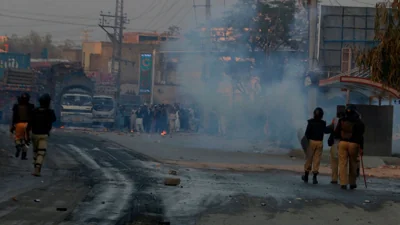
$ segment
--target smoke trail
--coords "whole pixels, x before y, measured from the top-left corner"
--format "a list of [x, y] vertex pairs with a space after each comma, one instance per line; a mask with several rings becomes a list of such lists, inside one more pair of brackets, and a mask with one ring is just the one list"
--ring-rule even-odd
[[[299, 146], [296, 134], [297, 128], [304, 128], [307, 117], [305, 113], [306, 101], [302, 76], [305, 72], [304, 59], [305, 54], [300, 51], [292, 52], [277, 47], [267, 52], [257, 52], [254, 56], [260, 64], [256, 64], [251, 60], [246, 61], [249, 55], [249, 50], [242, 43], [234, 42], [229, 45], [214, 42], [209, 46], [204, 46], [209, 43], [200, 35], [193, 33], [187, 40], [174, 43], [170, 43], [162, 47], [170, 49], [177, 48], [191, 53], [180, 54], [177, 69], [180, 86], [180, 94], [191, 98], [201, 106], [204, 120], [203, 124], [206, 131], [217, 129], [218, 121], [225, 121], [227, 135], [236, 138], [241, 138], [245, 140], [266, 139], [283, 147], [293, 148]], [[242, 8], [236, 7], [234, 12], [243, 15], [240, 19], [244, 21], [249, 17], [254, 17], [257, 13], [253, 5], [249, 4]], [[297, 30], [302, 21], [295, 17], [293, 22], [291, 34], [295, 40], [299, 34]], [[238, 38], [228, 29], [222, 30], [228, 38]], [[223, 58], [221, 52], [226, 51], [235, 53]], [[211, 49], [212, 53], [195, 53], [205, 49]], [[205, 67], [211, 70], [209, 76], [204, 76]], [[229, 24], [221, 24], [221, 27], [230, 27]], [[214, 22], [209, 26], [217, 24]], [[231, 61], [226, 61], [229, 57]]]

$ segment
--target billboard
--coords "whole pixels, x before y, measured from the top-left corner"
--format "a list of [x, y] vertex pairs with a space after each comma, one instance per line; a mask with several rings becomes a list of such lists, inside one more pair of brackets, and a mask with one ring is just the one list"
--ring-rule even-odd
[[30, 66], [30, 56], [29, 54], [11, 53], [0, 53], [0, 79], [3, 79], [4, 73], [5, 70], [9, 68], [14, 69], [28, 69]]
[[150, 53], [142, 53], [140, 56], [140, 73], [139, 94], [142, 95], [147, 95], [151, 94], [152, 88], [152, 73], [153, 55]]

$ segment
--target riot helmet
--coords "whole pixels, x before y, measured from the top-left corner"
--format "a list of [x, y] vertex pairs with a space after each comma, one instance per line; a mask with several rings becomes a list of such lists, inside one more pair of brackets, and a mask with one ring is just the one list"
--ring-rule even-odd
[[345, 112], [341, 112], [343, 111], [337, 113], [337, 118], [340, 118], [338, 119], [345, 117]]
[[313, 115], [315, 120], [316, 119], [322, 119], [324, 114], [324, 112], [322, 108], [318, 107], [314, 110]]
[[19, 97], [20, 103], [24, 104], [25, 102], [25, 104], [29, 103], [30, 99], [30, 95], [28, 93], [24, 93]]
[[352, 105], [350, 104], [346, 106], [345, 113], [346, 116], [353, 116], [357, 114], [358, 116], [355, 105]]
[[44, 95], [40, 96], [39, 101], [40, 106], [43, 107], [48, 108], [50, 105], [51, 98], [50, 95], [46, 93], [47, 94], [42, 94]]

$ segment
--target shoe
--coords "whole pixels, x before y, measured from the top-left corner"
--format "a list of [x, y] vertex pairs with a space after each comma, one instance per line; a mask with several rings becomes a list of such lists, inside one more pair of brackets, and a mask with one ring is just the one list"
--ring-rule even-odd
[[26, 152], [22, 152], [21, 159], [22, 160], [27, 160], [27, 153]]
[[350, 189], [352, 190], [357, 188], [357, 185], [350, 185]]
[[338, 184], [338, 181], [332, 181], [329, 183], [334, 184]]
[[341, 185], [341, 189], [346, 190], [347, 190], [347, 185]]
[[305, 172], [304, 176], [303, 174], [302, 176], [303, 177], [301, 177], [304, 182], [307, 183], [308, 183], [308, 180], [309, 172]]
[[18, 158], [19, 157], [21, 150], [19, 146], [17, 148], [16, 146], [16, 150], [15, 157]]
[[32, 174], [33, 176], [40, 177], [41, 176], [40, 171], [40, 167], [35, 167], [34, 172]]
[[313, 176], [313, 184], [318, 184], [318, 182], [317, 177], [318, 173], [314, 173]]

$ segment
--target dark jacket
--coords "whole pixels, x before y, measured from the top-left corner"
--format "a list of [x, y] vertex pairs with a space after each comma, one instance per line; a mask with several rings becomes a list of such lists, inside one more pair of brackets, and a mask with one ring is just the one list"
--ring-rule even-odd
[[326, 121], [319, 119], [310, 119], [309, 121], [308, 119], [308, 124], [305, 132], [305, 136], [308, 140], [321, 141], [322, 141], [325, 133], [329, 133], [329, 130], [326, 125]]
[[29, 122], [31, 119], [31, 115], [33, 108], [34, 110], [34, 105], [29, 103], [27, 104], [16, 104], [13, 106], [12, 113], [12, 124], [15, 125], [16, 123]]
[[362, 150], [364, 147], [364, 140], [365, 126], [364, 124], [357, 114], [352, 115], [354, 116], [350, 116], [340, 119], [336, 128], [335, 133], [335, 138], [342, 140], [340, 141], [345, 141], [359, 144]]
[[52, 124], [56, 121], [56, 117], [53, 109], [43, 108], [38, 107], [40, 108], [35, 108], [32, 113], [32, 119], [28, 124], [28, 130], [32, 130], [32, 133], [35, 134], [41, 135], [45, 134], [49, 135], [50, 131], [52, 128]]

